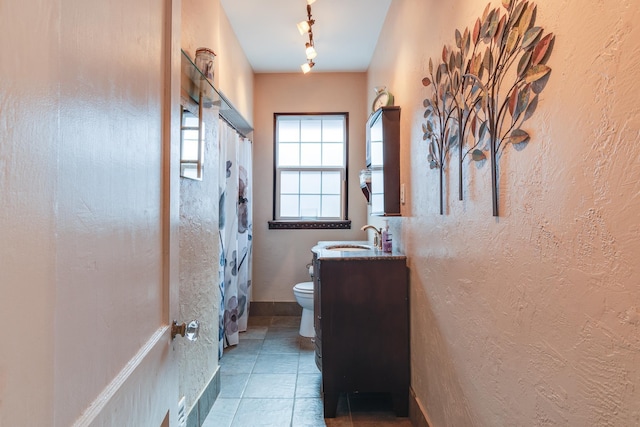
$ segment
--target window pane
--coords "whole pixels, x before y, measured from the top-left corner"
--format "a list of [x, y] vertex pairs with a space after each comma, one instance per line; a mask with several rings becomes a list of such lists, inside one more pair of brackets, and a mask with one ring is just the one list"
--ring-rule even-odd
[[322, 172], [322, 194], [341, 194], [341, 176], [340, 172]]
[[297, 195], [282, 195], [280, 198], [280, 213], [281, 217], [299, 217], [299, 203]]
[[297, 220], [338, 219], [342, 217], [344, 209], [344, 178], [346, 171], [346, 155], [345, 151], [347, 136], [345, 127], [347, 120], [345, 115], [340, 114], [332, 115], [276, 115], [276, 157], [275, 162], [278, 194], [274, 195], [275, 200], [278, 200], [276, 218]]
[[344, 142], [344, 119], [327, 119], [323, 120], [322, 125], [323, 134], [322, 132], [323, 139], [322, 137], [323, 142]]
[[299, 120], [284, 120], [280, 119], [278, 122], [278, 142], [298, 142], [300, 139], [300, 124]]
[[317, 120], [301, 120], [301, 131], [300, 142], [322, 142], [321, 125], [322, 121], [315, 119]]
[[323, 144], [322, 161], [322, 166], [344, 166], [344, 155], [343, 144], [331, 143], [329, 144]]
[[282, 171], [280, 177], [281, 177], [280, 184], [280, 190], [281, 194], [299, 194], [299, 172], [295, 171], [294, 172], [286, 171]]
[[320, 212], [320, 202], [321, 200], [319, 195], [300, 195], [300, 216], [304, 218], [316, 218]]
[[300, 194], [320, 194], [321, 186], [321, 172], [300, 172]]
[[322, 145], [319, 143], [306, 143], [301, 145], [301, 162], [300, 162], [302, 166], [320, 166], [319, 162], [321, 158], [321, 151]]
[[322, 214], [321, 212], [322, 217], [331, 217], [338, 218], [341, 216], [340, 207], [340, 195], [330, 195], [328, 196], [322, 196]]
[[285, 143], [287, 144], [279, 144], [278, 151], [278, 166], [300, 166], [300, 148], [299, 144]]

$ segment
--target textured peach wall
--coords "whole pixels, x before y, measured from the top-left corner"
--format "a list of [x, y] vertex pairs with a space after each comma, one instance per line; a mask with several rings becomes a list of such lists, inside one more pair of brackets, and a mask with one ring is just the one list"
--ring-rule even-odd
[[421, 84], [430, 57], [438, 58], [444, 43], [454, 44], [454, 29], [472, 25], [487, 4], [483, 1], [437, 1], [397, 0], [392, 3], [368, 76], [370, 86], [386, 83], [402, 107], [403, 180], [408, 183], [408, 199], [403, 218], [392, 222], [398, 242], [409, 258], [411, 273], [412, 386], [432, 426], [561, 425], [627, 426], [640, 424], [640, 273], [637, 268], [640, 251], [640, 145], [640, 112], [637, 87], [640, 63], [640, 4], [632, 0], [587, 2], [578, 0], [538, 1], [537, 24], [556, 34], [555, 48], [548, 63], [553, 70], [534, 117], [525, 124], [533, 139], [523, 151], [507, 150], [500, 164], [500, 218], [492, 218], [489, 166], [466, 165], [466, 200], [457, 201], [457, 167], [452, 165], [446, 187], [446, 214], [438, 215], [438, 173], [428, 169], [426, 145], [422, 142], [422, 101], [428, 92]]
[[[366, 75], [362, 73], [312, 73], [306, 74], [257, 74], [255, 78], [255, 90], [254, 189], [254, 205], [253, 301], [295, 301], [292, 288], [298, 282], [311, 280], [305, 265], [311, 261], [311, 248], [320, 240], [366, 240], [366, 233], [359, 230], [366, 222], [366, 201], [359, 187], [359, 171], [365, 166], [365, 124], [370, 110], [366, 106]], [[349, 200], [348, 213], [352, 223], [352, 230], [268, 230], [267, 222], [273, 218], [273, 115], [277, 112], [349, 112]]]

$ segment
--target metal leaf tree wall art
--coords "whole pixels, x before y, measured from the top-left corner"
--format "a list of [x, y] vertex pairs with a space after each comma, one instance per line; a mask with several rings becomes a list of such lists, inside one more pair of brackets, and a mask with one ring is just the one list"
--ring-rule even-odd
[[[492, 198], [493, 215], [498, 216], [498, 159], [508, 144], [526, 144], [530, 138], [528, 133], [521, 128], [523, 122], [532, 116], [537, 106], [539, 93], [544, 89], [551, 70], [546, 64], [555, 37], [552, 33], [543, 36], [543, 29], [535, 24], [537, 6], [533, 2], [522, 0], [502, 0], [502, 8], [493, 8], [488, 4], [481, 18], [477, 19], [471, 34], [467, 29], [462, 33], [456, 29], [456, 49], [449, 51], [445, 46], [443, 53], [442, 73], [446, 75], [444, 89], [450, 92], [439, 97], [450, 101], [444, 105], [448, 117], [455, 119], [444, 122], [446, 127], [457, 130], [460, 167], [460, 199], [462, 199], [462, 161], [469, 153], [475, 161], [486, 159], [483, 148], [489, 151], [491, 160]], [[426, 131], [435, 109], [425, 100]], [[436, 93], [442, 83], [435, 80], [423, 79], [423, 85], [432, 87]], [[425, 131], [425, 139], [432, 135]], [[432, 69], [430, 60], [430, 75]], [[483, 146], [486, 141], [488, 147]]]
[[450, 150], [457, 140], [457, 135], [451, 132], [451, 122], [453, 111], [453, 104], [451, 88], [451, 82], [448, 76], [446, 64], [440, 64], [437, 68], [434, 76], [433, 60], [429, 60], [429, 71], [430, 77], [423, 78], [423, 85], [429, 86], [433, 83], [433, 93], [431, 97], [424, 100], [425, 111], [424, 116], [427, 122], [423, 124], [423, 140], [428, 141], [429, 154], [428, 158], [431, 169], [439, 168], [440, 214], [444, 213], [443, 192], [444, 168], [449, 159]]

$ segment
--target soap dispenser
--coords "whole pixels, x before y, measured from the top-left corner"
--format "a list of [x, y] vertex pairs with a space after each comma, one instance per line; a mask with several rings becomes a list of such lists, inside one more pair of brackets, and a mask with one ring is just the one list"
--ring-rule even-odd
[[388, 252], [388, 253], [392, 252], [392, 238], [391, 234], [389, 230], [388, 220], [384, 220], [385, 224], [385, 226], [381, 234], [382, 244], [382, 248], [383, 252]]

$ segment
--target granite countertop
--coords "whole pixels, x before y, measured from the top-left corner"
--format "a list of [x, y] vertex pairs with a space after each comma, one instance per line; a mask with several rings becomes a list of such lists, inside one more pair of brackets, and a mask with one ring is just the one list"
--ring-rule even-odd
[[[367, 241], [320, 241], [310, 250], [317, 255], [318, 259], [329, 260], [373, 260], [396, 259], [406, 259], [406, 256], [395, 249], [390, 253], [384, 252], [373, 247], [371, 243]], [[344, 251], [327, 249], [332, 246], [367, 246], [372, 249], [354, 250], [346, 250]]]

